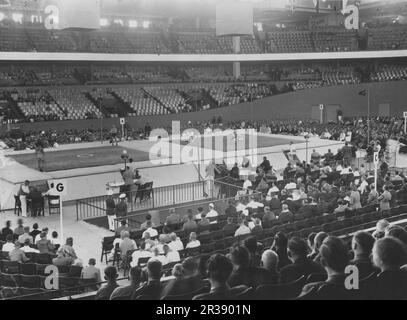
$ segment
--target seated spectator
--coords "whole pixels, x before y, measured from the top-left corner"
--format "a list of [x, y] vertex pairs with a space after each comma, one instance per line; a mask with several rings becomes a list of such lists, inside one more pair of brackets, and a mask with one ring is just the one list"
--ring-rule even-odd
[[22, 235], [23, 233], [24, 235], [25, 229], [24, 231], [23, 221], [22, 219], [18, 219], [17, 224], [17, 226], [14, 230], [14, 234], [18, 236]]
[[32, 244], [33, 244], [33, 238], [30, 234], [30, 227], [26, 226], [25, 228], [24, 226], [24, 233], [18, 237], [18, 241], [22, 244], [24, 244], [26, 240], [29, 240], [29, 243]]
[[181, 261], [180, 255], [179, 254], [177, 250], [171, 250], [167, 244], [163, 246], [164, 254], [168, 260], [168, 263], [173, 263]]
[[270, 278], [271, 284], [275, 284], [278, 282], [279, 276], [277, 269], [278, 263], [278, 256], [273, 250], [267, 249], [269, 250], [265, 250], [262, 254], [261, 261], [261, 265], [262, 267], [270, 272]]
[[122, 233], [123, 235], [122, 240], [119, 247], [120, 247], [120, 251], [121, 253], [122, 259], [125, 259], [128, 251], [137, 250], [137, 245], [135, 241], [131, 239], [130, 240], [130, 235], [128, 231], [123, 231]]
[[201, 244], [199, 240], [197, 240], [197, 234], [194, 232], [193, 232], [190, 234], [189, 241], [186, 246], [187, 250], [189, 248], [196, 248], [200, 246]]
[[218, 217], [219, 214], [218, 213], [215, 209], [215, 207], [213, 203], [210, 203], [209, 206], [209, 210], [207, 214], [206, 213], [206, 218], [214, 218]]
[[75, 251], [73, 247], [73, 239], [72, 237], [68, 237], [66, 240], [66, 244], [61, 247], [60, 250], [61, 251], [63, 251], [65, 256], [71, 257], [73, 260], [74, 261], [78, 259], [78, 258]]
[[3, 238], [3, 239], [7, 239], [7, 236], [11, 234], [12, 236], [14, 232], [13, 231], [11, 228], [11, 221], [7, 220], [9, 221], [6, 221], [6, 224], [4, 228], [2, 229], [1, 234]]
[[[61, 245], [61, 241], [60, 241], [58, 233], [55, 231], [53, 231], [51, 235], [51, 239], [50, 240], [51, 244], [55, 247], [55, 250], [59, 250], [58, 249]], [[46, 235], [45, 233], [45, 237], [46, 239]]]
[[184, 246], [182, 242], [179, 237], [177, 237], [176, 233], [172, 233], [171, 232], [170, 237], [171, 242], [168, 243], [168, 247], [169, 246], [171, 250], [178, 251], [180, 251], [184, 249]]
[[197, 215], [195, 216], [195, 220], [201, 220], [202, 218], [203, 211], [204, 211], [202, 207], [198, 207], [197, 211], [198, 211]]
[[127, 219], [126, 221], [125, 219], [120, 221], [120, 226], [116, 228], [115, 234], [117, 235], [115, 236], [121, 236], [122, 232], [125, 231], [130, 232], [131, 230], [131, 228], [127, 226]]
[[145, 221], [141, 224], [140, 229], [143, 230], [147, 229], [148, 228], [147, 225], [148, 222], [151, 222], [151, 225], [153, 228], [156, 227], [153, 223], [151, 219], [152, 219], [152, 218], [151, 214], [147, 214], [145, 218]]
[[367, 277], [374, 272], [378, 272], [378, 270], [373, 264], [371, 260], [371, 256], [373, 247], [375, 240], [373, 236], [369, 233], [364, 231], [359, 231], [354, 234], [352, 241], [352, 250], [354, 254], [353, 260], [349, 263], [358, 267], [359, 273], [359, 278], [363, 279]]
[[170, 213], [167, 217], [165, 221], [165, 225], [167, 226], [178, 225], [181, 221], [181, 217], [180, 219], [179, 213], [178, 215], [173, 207], [171, 210], [170, 208]]
[[110, 297], [110, 300], [130, 300], [134, 292], [140, 287], [141, 281], [142, 270], [138, 267], [133, 267], [130, 269], [129, 276], [130, 283], [129, 285], [116, 288], [112, 293]]
[[24, 244], [25, 245], [21, 247], [21, 250], [25, 252], [26, 253], [39, 253], [39, 250], [35, 249], [30, 247], [30, 240], [28, 239], [26, 239]]
[[[320, 249], [321, 255], [321, 262], [325, 269], [328, 276], [326, 281], [312, 283], [305, 285], [302, 291], [302, 294], [306, 294], [315, 288], [319, 288], [326, 284], [332, 285], [333, 294], [339, 299], [347, 297], [344, 295], [345, 289], [345, 269], [349, 262], [348, 250], [342, 240], [336, 237], [328, 237], [324, 240]], [[332, 299], [332, 297], [323, 297], [322, 295], [321, 299]]]
[[237, 229], [237, 225], [233, 222], [233, 218], [232, 217], [228, 217], [226, 221], [226, 223], [223, 228], [224, 231], [233, 231], [233, 232]]
[[175, 264], [171, 272], [171, 275], [176, 279], [182, 279], [183, 275], [182, 268], [182, 264], [180, 263], [176, 263], [178, 264]]
[[30, 260], [26, 257], [26, 256], [23, 250], [21, 250], [21, 246], [20, 242], [16, 241], [13, 250], [9, 252], [9, 257], [10, 261], [15, 261], [20, 263], [24, 263]]
[[201, 219], [198, 223], [197, 225], [198, 227], [198, 232], [201, 233], [209, 233], [209, 227], [211, 223], [209, 219], [207, 217], [206, 219], [206, 214], [202, 212], [200, 215], [201, 215]]
[[[81, 278], [84, 279], [91, 279], [95, 281], [95, 283], [101, 282], [101, 274], [100, 269], [96, 267], [96, 261], [94, 258], [90, 258], [92, 259], [89, 259], [88, 266], [82, 269], [81, 274]], [[94, 288], [98, 288], [100, 287], [99, 283], [98, 285], [95, 285]]]
[[264, 208], [264, 214], [262, 218], [262, 224], [263, 228], [270, 228], [274, 225], [273, 224], [277, 219], [273, 211], [270, 210], [270, 206], [266, 205]]
[[5, 252], [9, 252], [13, 251], [15, 247], [14, 238], [13, 234], [8, 234], [6, 238], [6, 242], [7, 243], [3, 244], [2, 251]]
[[248, 250], [249, 254], [250, 266], [253, 267], [259, 267], [261, 262], [261, 256], [259, 252], [259, 246], [262, 245], [257, 242], [257, 237], [253, 236], [250, 236], [243, 241], [243, 246]]
[[140, 246], [139, 250], [134, 251], [132, 254], [132, 260], [130, 264], [131, 267], [137, 267], [139, 263], [139, 259], [142, 258], [149, 258], [153, 257], [153, 253], [150, 251], [146, 249], [146, 244], [144, 241]]
[[245, 217], [241, 217], [240, 220], [241, 220], [240, 225], [238, 228], [235, 232], [235, 237], [251, 233], [251, 231], [248, 225], [248, 222]]
[[236, 218], [237, 216], [237, 210], [235, 205], [233, 201], [231, 199], [228, 203], [228, 207], [225, 210], [225, 215], [228, 217]]
[[194, 217], [191, 209], [188, 209], [188, 213], [187, 220], [183, 225], [183, 229], [182, 230], [188, 235], [192, 232], [196, 231], [198, 227], [196, 222], [194, 221]]
[[[48, 227], [44, 227], [41, 232], [44, 232], [46, 235], [47, 240], [48, 238], [48, 234], [49, 230]], [[37, 234], [37, 235], [34, 240], [34, 243], [37, 244], [37, 243], [40, 239], [40, 234]]]
[[407, 287], [407, 271], [400, 268], [407, 263], [407, 253], [405, 247], [401, 241], [392, 237], [386, 237], [376, 241], [373, 248], [373, 262], [375, 266], [379, 268], [381, 272], [378, 276], [377, 282], [373, 292], [376, 299], [385, 300], [392, 299], [390, 300], [407, 299], [407, 292], [405, 288]]
[[95, 300], [109, 300], [114, 290], [120, 286], [117, 283], [118, 274], [117, 271], [116, 267], [112, 266], [109, 266], [105, 268], [104, 273], [104, 277], [107, 282], [107, 284], [103, 286], [97, 292], [95, 298]]
[[185, 294], [189, 292], [193, 292], [208, 285], [207, 281], [201, 280], [198, 276], [198, 265], [195, 259], [191, 257], [187, 257], [181, 264], [182, 268], [182, 275], [178, 278], [170, 281], [164, 288], [162, 292], [162, 296], [174, 295], [178, 295]]
[[157, 247], [155, 247], [152, 252], [153, 255], [149, 261], [152, 260], [156, 260], [161, 262], [162, 266], [168, 265], [166, 264], [170, 263], [169, 259], [163, 254], [162, 255]]
[[303, 276], [308, 276], [314, 273], [320, 274], [324, 274], [325, 270], [317, 263], [307, 258], [308, 250], [307, 242], [303, 239], [298, 237], [294, 237], [288, 240], [288, 257], [293, 263], [284, 267], [280, 270], [280, 283], [287, 283], [292, 282]]
[[220, 254], [215, 254], [209, 258], [207, 264], [207, 268], [208, 276], [211, 286], [210, 292], [208, 293], [198, 295], [193, 298], [193, 300], [232, 300], [236, 299], [236, 295], [242, 292], [248, 288], [245, 286], [241, 286], [233, 288], [230, 287], [227, 282], [233, 270], [233, 266], [229, 259], [224, 256]]
[[148, 281], [135, 290], [133, 294], [131, 300], [135, 300], [142, 295], [147, 297], [152, 300], [157, 300], [161, 297], [162, 285], [160, 281], [162, 272], [162, 266], [161, 262], [155, 259], [150, 259], [147, 265], [147, 269]]
[[272, 283], [271, 273], [267, 270], [262, 268], [250, 266], [250, 255], [248, 250], [243, 246], [236, 246], [231, 250], [230, 257], [231, 261], [234, 266], [233, 271], [227, 283], [232, 287], [243, 285], [255, 288], [260, 285]]
[[155, 240], [152, 240], [150, 237], [150, 236], [149, 232], [145, 232], [144, 235], [143, 243], [145, 244], [145, 248], [146, 250], [150, 250], [158, 244], [159, 243]]
[[253, 233], [257, 233], [262, 232], [263, 229], [261, 224], [261, 220], [258, 218], [253, 219], [254, 225], [251, 229], [252, 234]]
[[379, 220], [376, 224], [376, 230], [371, 234], [373, 235], [375, 239], [379, 239], [383, 237], [384, 237], [386, 228], [391, 224], [386, 220], [384, 218], [383, 220]]
[[36, 236], [40, 234], [42, 232], [38, 230], [39, 228], [38, 224], [36, 223], [33, 224], [33, 229], [30, 233], [31, 238], [32, 236], [33, 241], [35, 240]]
[[281, 223], [285, 223], [290, 222], [293, 220], [293, 214], [289, 209], [288, 205], [285, 202], [282, 206], [282, 209], [278, 217], [278, 219]]
[[319, 250], [323, 242], [329, 235], [325, 232], [318, 232], [315, 237], [314, 241], [314, 245], [312, 253], [308, 256], [310, 259], [316, 262], [320, 263], [320, 254]]
[[152, 223], [151, 221], [147, 221], [146, 227], [148, 228], [143, 232], [142, 237], [144, 240], [145, 238], [146, 233], [148, 233], [151, 238], [154, 238], [158, 236], [158, 231], [152, 227]]
[[55, 251], [55, 248], [51, 241], [47, 239], [47, 236], [45, 232], [41, 232], [40, 237], [41, 238], [38, 242], [37, 240], [37, 247], [40, 253], [51, 253]]
[[273, 245], [272, 243], [271, 249], [275, 251], [279, 257], [277, 269], [279, 271], [284, 267], [291, 264], [291, 262], [288, 256], [287, 250], [288, 240], [287, 236], [282, 232], [277, 232], [274, 238]]
[[398, 225], [390, 225], [386, 228], [385, 233], [385, 237], [393, 237], [399, 239], [403, 244], [407, 246], [407, 234], [406, 230], [402, 227]]

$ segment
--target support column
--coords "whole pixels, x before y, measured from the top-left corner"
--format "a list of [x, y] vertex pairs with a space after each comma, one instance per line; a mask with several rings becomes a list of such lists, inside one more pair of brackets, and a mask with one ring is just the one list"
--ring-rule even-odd
[[[232, 40], [233, 48], [233, 53], [235, 54], [239, 54], [240, 52], [240, 36], [233, 36]], [[233, 75], [235, 79], [236, 79], [240, 78], [241, 74], [240, 69], [240, 62], [233, 62]]]

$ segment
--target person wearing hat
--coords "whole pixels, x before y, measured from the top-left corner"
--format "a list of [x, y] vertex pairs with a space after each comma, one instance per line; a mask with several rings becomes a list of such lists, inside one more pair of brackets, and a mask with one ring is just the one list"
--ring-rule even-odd
[[115, 209], [116, 211], [116, 206], [115, 202], [113, 198], [113, 192], [110, 188], [107, 192], [106, 205], [106, 211], [108, 222], [109, 230], [113, 232], [115, 231], [115, 224], [116, 214]]
[[123, 218], [127, 216], [127, 207], [126, 198], [126, 194], [122, 193], [119, 197], [119, 201], [117, 205], [116, 206], [116, 214], [117, 218]]

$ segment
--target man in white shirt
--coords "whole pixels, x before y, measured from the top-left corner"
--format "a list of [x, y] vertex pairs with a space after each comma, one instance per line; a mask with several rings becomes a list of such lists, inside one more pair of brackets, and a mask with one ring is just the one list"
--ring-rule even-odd
[[157, 236], [158, 236], [158, 231], [156, 229], [152, 228], [151, 223], [151, 221], [148, 221], [147, 224], [147, 229], [143, 232], [142, 236], [143, 240], [145, 238], [145, 234], [147, 233], [149, 234], [151, 238], [153, 238]]
[[209, 206], [209, 211], [206, 215], [206, 218], [211, 218], [218, 217], [218, 214], [216, 210], [213, 209], [215, 208], [213, 203], [210, 203]]
[[145, 250], [145, 245], [146, 244], [142, 243], [139, 250], [134, 251], [132, 255], [132, 260], [130, 264], [131, 267], [134, 267], [138, 266], [139, 259], [142, 258], [149, 258], [153, 257], [153, 255], [151, 251]]
[[246, 209], [246, 205], [243, 203], [241, 202], [243, 201], [238, 200], [236, 207], [236, 210], [238, 213], [244, 211]]
[[151, 260], [149, 261], [153, 260], [157, 260], [161, 262], [162, 266], [164, 266], [169, 263], [169, 259], [164, 255], [160, 255], [159, 251], [156, 247], [153, 252], [153, 257], [149, 259]]
[[48, 234], [49, 230], [48, 227], [44, 227], [43, 229], [42, 227], [42, 232], [35, 237], [34, 241], [35, 245], [39, 240], [40, 242], [41, 238], [40, 236], [43, 231], [46, 235], [45, 239], [49, 240], [48, 238]]
[[247, 221], [243, 220], [239, 227], [236, 231], [234, 235], [235, 237], [251, 233], [251, 230], [248, 225]]
[[184, 249], [184, 246], [182, 242], [179, 237], [177, 237], [176, 233], [171, 233], [170, 236], [171, 241], [168, 245], [171, 250], [176, 251], [180, 251]]
[[243, 185], [243, 189], [246, 190], [250, 187], [252, 187], [252, 182], [248, 179], [246, 179]]
[[170, 263], [179, 262], [181, 261], [180, 256], [178, 252], [174, 250], [174, 251], [170, 249], [168, 245], [164, 245], [163, 250], [164, 248], [164, 253], [167, 258], [169, 262]]
[[30, 243], [28, 239], [26, 239], [25, 243], [24, 241], [24, 246], [20, 249], [26, 253], [39, 253], [39, 250], [35, 249], [30, 247]]
[[25, 244], [28, 239], [30, 245], [34, 243], [33, 240], [32, 236], [30, 236], [30, 227], [26, 226], [25, 228], [24, 226], [24, 234], [20, 235], [18, 239], [18, 242], [22, 243], [20, 244]]
[[249, 208], [256, 209], [265, 207], [264, 206], [264, 204], [259, 202], [257, 202], [253, 199], [255, 198], [250, 198], [250, 200], [246, 207]]
[[15, 249], [15, 244], [13, 242], [13, 236], [12, 234], [8, 234], [6, 238], [7, 242], [3, 245], [2, 250], [2, 251], [6, 252], [10, 252]]

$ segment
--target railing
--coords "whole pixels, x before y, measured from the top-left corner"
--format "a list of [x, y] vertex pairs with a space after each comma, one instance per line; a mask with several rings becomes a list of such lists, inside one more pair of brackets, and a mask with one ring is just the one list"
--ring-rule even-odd
[[[163, 226], [166, 216], [168, 216], [170, 208], [176, 210], [174, 211], [182, 217], [188, 214], [187, 210], [191, 208], [195, 214], [198, 207], [202, 207], [206, 211], [210, 203], [214, 204], [215, 210], [220, 214], [222, 214], [228, 205], [229, 200], [248, 200], [248, 198], [254, 196], [260, 198], [262, 193], [254, 191], [250, 193], [244, 191], [241, 185], [243, 183], [238, 180], [228, 177], [226, 177], [229, 183], [225, 182], [224, 178], [214, 181], [209, 181], [214, 187], [210, 189], [211, 193], [203, 199], [194, 199], [190, 201], [182, 203], [180, 202], [169, 208], [163, 208], [156, 210], [155, 214], [160, 220], [158, 223]], [[115, 223], [116, 227], [119, 226], [121, 221], [125, 220], [131, 229], [140, 229], [140, 226], [145, 219], [147, 212], [145, 211], [128, 215], [125, 217], [119, 217], [115, 219]], [[205, 192], [208, 187], [205, 185]], [[209, 183], [205, 180], [205, 184]]]
[[[213, 184], [211, 184], [206, 181], [195, 182], [155, 188], [148, 187], [148, 188], [143, 187], [136, 191], [124, 192], [127, 196], [128, 213], [130, 213], [138, 211], [158, 208], [175, 205], [198, 200], [205, 199], [213, 193]], [[84, 199], [76, 200], [76, 208], [77, 220], [82, 220], [106, 216], [106, 203], [107, 195], [102, 196], [94, 197]], [[120, 193], [113, 195], [113, 198], [117, 201]]]

